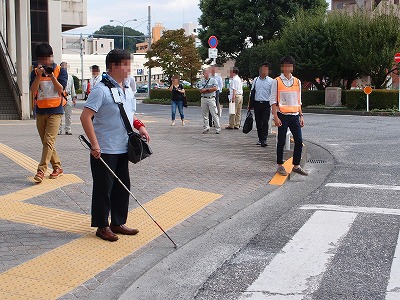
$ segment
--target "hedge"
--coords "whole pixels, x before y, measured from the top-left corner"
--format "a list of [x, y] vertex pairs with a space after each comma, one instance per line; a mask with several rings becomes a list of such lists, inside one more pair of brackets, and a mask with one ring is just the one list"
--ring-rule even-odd
[[[303, 106], [316, 105], [323, 105], [325, 102], [325, 95], [324, 91], [303, 91], [302, 96]], [[150, 93], [150, 100], [161, 99], [165, 99], [170, 100], [172, 93], [167, 89], [152, 89]], [[200, 93], [198, 89], [185, 89], [186, 94], [188, 102], [193, 103], [200, 102]], [[220, 95], [220, 104], [228, 104], [229, 89], [224, 89]], [[247, 105], [249, 97], [250, 89], [244, 89], [244, 94], [243, 101], [244, 105]]]
[[[383, 110], [387, 109], [389, 110], [398, 108], [398, 90], [376, 90], [374, 89], [370, 95], [369, 100], [370, 101], [369, 106], [370, 110], [377, 109]], [[361, 110], [366, 110], [366, 96], [362, 90], [342, 90], [342, 104], [350, 109]], [[312, 91], [308, 90], [302, 90], [302, 99], [303, 107], [321, 105], [322, 107], [325, 103], [325, 90]], [[150, 95], [150, 99], [164, 99], [168, 100], [171, 99], [171, 91], [164, 89], [152, 89]], [[186, 89], [186, 91], [188, 102], [195, 103], [200, 103], [200, 92], [196, 89], [190, 89]], [[229, 89], [223, 89], [223, 90], [220, 96], [220, 104], [228, 104], [228, 99]], [[246, 106], [249, 98], [249, 89], [244, 89], [244, 96], [243, 105]]]
[[[389, 109], [394, 109], [398, 108], [399, 95], [398, 91], [392, 90], [380, 90], [374, 89], [369, 96], [369, 110], [378, 109], [382, 110]], [[364, 110], [366, 109], [366, 96], [363, 90], [347, 90], [349, 91], [344, 91], [345, 101], [347, 107], [351, 109]]]

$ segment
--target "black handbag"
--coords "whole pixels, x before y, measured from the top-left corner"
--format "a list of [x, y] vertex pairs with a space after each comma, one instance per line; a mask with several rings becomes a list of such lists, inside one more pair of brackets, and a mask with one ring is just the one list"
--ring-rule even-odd
[[183, 94], [183, 105], [185, 108], [188, 107], [187, 99], [186, 94]]
[[248, 133], [253, 129], [253, 115], [251, 111], [249, 109], [247, 112], [246, 118], [244, 122], [243, 129], [243, 133], [247, 134]]
[[146, 139], [139, 134], [133, 131], [128, 119], [125, 111], [123, 107], [123, 103], [119, 102], [118, 105], [120, 112], [122, 118], [129, 138], [128, 141], [128, 157], [129, 161], [135, 164], [145, 158], [150, 156], [153, 152], [151, 148]]
[[254, 84], [254, 88], [251, 90], [249, 100], [249, 107], [247, 108], [251, 109], [254, 109], [255, 95], [256, 91], [255, 89], [255, 85], [257, 81], [258, 78], [256, 78], [253, 84]]

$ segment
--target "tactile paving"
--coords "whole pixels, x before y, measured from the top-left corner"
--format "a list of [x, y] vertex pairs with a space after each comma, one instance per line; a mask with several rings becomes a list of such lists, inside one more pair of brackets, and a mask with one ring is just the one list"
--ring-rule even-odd
[[[127, 226], [140, 229], [139, 235], [131, 236], [119, 235], [119, 241], [112, 243], [96, 238], [93, 231], [88, 225], [82, 225], [83, 232], [90, 229], [91, 233], [75, 240], [0, 274], [0, 297], [4, 294], [8, 297], [3, 299], [56, 299], [65, 294], [145, 245], [163, 233], [140, 206], [129, 212]], [[183, 221], [209, 204], [221, 197], [222, 195], [189, 189], [177, 188], [158, 197], [144, 205], [148, 211], [165, 230], [169, 229]], [[44, 208], [29, 204], [8, 200], [2, 200], [1, 205], [7, 204], [14, 207], [8, 208], [7, 212], [0, 211], [0, 219], [7, 214], [15, 213], [19, 211], [23, 214], [28, 215], [33, 212], [28, 209], [39, 209], [42, 213], [48, 209], [49, 213], [62, 212], [57, 210]], [[59, 225], [69, 226], [69, 217], [73, 218], [74, 214], [65, 212]], [[22, 215], [17, 218], [22, 219]]]

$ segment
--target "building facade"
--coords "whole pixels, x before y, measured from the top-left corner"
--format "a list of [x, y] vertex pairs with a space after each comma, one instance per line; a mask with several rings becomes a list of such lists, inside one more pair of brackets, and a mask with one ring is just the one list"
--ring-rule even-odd
[[[33, 50], [36, 44], [43, 42], [48, 42], [53, 48], [55, 62], [61, 62], [62, 54], [62, 32], [71, 29], [87, 25], [87, 0], [2, 0], [0, 4], [0, 74], [3, 84], [0, 95], [0, 106], [10, 107], [14, 104], [18, 117], [22, 119], [29, 119], [32, 114], [32, 103], [29, 90], [29, 79], [32, 63], [36, 59], [33, 55]], [[0, 111], [0, 118], [13, 118], [10, 112], [6, 112]]]

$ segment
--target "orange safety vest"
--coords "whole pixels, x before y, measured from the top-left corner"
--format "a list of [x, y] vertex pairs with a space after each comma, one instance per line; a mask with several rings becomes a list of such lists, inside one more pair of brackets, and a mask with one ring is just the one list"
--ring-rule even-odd
[[[41, 76], [38, 90], [36, 103], [39, 108], [55, 108], [60, 106], [61, 103], [65, 107], [66, 101], [62, 95], [55, 89], [50, 77], [45, 77]], [[53, 72], [56, 79], [58, 78], [61, 68], [58, 64]]]
[[293, 76], [293, 85], [289, 87], [285, 85], [280, 77], [277, 77], [277, 102], [279, 109], [280, 113], [294, 113], [299, 112], [301, 107], [300, 92], [300, 80]]

